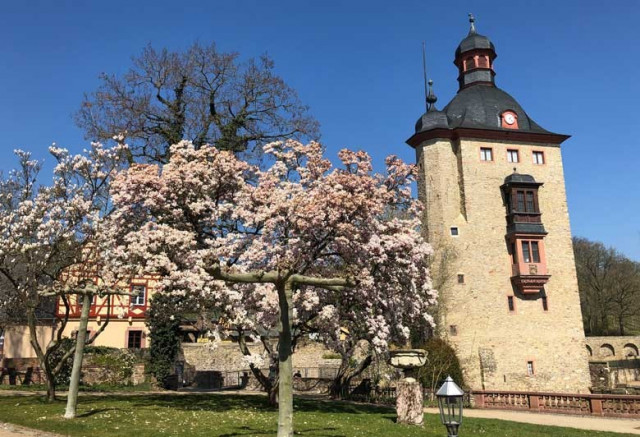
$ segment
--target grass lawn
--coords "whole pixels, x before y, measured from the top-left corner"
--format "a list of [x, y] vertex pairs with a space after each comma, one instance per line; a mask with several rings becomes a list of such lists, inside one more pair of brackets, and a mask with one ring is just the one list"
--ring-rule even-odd
[[[157, 436], [206, 436], [210, 437], [255, 436], [273, 436], [276, 430], [277, 412], [267, 406], [264, 396], [205, 394], [173, 395], [160, 394], [156, 395], [127, 395], [83, 396], [79, 406], [79, 418], [72, 420], [63, 420], [64, 401], [47, 405], [39, 396], [0, 396], [0, 421], [11, 423], [72, 436], [88, 436], [92, 437], [132, 435], [136, 437]], [[321, 437], [408, 437], [447, 436], [436, 415], [425, 415], [425, 429], [395, 424], [395, 412], [389, 408], [349, 403], [295, 399], [295, 435]], [[549, 436], [576, 437], [581, 436], [620, 437], [624, 434], [606, 433], [524, 424], [486, 419], [466, 419], [459, 436], [505, 436], [520, 437]]]

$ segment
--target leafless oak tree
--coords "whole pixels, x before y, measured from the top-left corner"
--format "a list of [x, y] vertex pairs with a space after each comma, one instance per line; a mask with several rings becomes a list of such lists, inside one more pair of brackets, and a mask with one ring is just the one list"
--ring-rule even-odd
[[132, 157], [162, 163], [168, 162], [171, 145], [186, 139], [192, 140], [196, 145], [213, 144], [219, 149], [237, 152], [257, 152], [256, 146], [278, 139], [292, 138], [303, 139], [317, 137], [318, 124], [308, 113], [308, 108], [300, 102], [296, 92], [286, 84], [282, 78], [275, 74], [273, 61], [266, 55], [244, 62], [240, 61], [237, 53], [219, 52], [214, 44], [206, 46], [196, 43], [184, 51], [157, 50], [149, 44], [139, 56], [133, 58], [133, 66], [121, 77], [110, 74], [101, 74], [102, 83], [96, 91], [86, 95], [80, 109], [76, 115], [76, 122], [85, 132], [88, 140], [107, 140], [122, 133], [131, 147]]

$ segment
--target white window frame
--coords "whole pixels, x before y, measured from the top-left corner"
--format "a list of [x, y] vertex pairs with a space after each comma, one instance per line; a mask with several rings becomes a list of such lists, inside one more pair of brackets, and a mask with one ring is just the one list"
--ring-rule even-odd
[[[493, 161], [493, 149], [490, 147], [481, 147], [480, 150], [480, 160], [485, 161], [489, 162]], [[489, 159], [486, 158], [488, 157]]]
[[[545, 159], [544, 152], [542, 151], [533, 151], [532, 154], [533, 163], [537, 165], [544, 165], [545, 163]], [[536, 159], [540, 156], [541, 160]]]
[[143, 291], [142, 298], [142, 303], [139, 303], [138, 299], [140, 298], [140, 294], [132, 295], [131, 298], [131, 302], [132, 306], [144, 306], [146, 305], [147, 295], [147, 289], [146, 285], [140, 284], [133, 284], [131, 287], [132, 291], [134, 291], [138, 288], [141, 287]]
[[535, 375], [535, 371], [534, 362], [532, 361], [527, 361], [527, 375], [529, 376], [533, 376]]
[[[507, 161], [510, 163], [519, 163], [519, 151], [516, 149], [508, 149], [507, 152]], [[513, 156], [515, 156], [515, 160], [513, 160]]]

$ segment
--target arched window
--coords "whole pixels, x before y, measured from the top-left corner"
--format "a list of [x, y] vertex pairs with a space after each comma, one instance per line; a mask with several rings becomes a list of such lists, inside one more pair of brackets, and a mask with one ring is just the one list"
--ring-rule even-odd
[[475, 61], [473, 57], [470, 57], [465, 60], [465, 69], [468, 70], [475, 68]]
[[489, 67], [489, 63], [488, 58], [487, 56], [479, 56], [478, 59], [478, 67], [481, 68], [487, 68]]
[[611, 357], [615, 356], [615, 351], [612, 345], [608, 344], [602, 344], [600, 348], [600, 356], [605, 357]]
[[639, 353], [638, 347], [633, 344], [629, 343], [624, 345], [624, 356], [627, 357], [638, 357]]

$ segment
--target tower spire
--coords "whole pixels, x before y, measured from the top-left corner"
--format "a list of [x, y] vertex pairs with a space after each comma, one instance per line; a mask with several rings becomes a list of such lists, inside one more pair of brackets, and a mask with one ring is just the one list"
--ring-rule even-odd
[[468, 36], [469, 35], [474, 35], [478, 32], [476, 32], [475, 23], [475, 18], [473, 14], [471, 13], [468, 14], [469, 18], [470, 28]]

